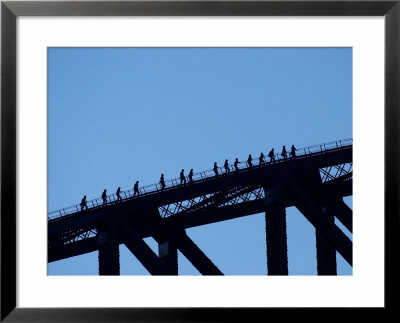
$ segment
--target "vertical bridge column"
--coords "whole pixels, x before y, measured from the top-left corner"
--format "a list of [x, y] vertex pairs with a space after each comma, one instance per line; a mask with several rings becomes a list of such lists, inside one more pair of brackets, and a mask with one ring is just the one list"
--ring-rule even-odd
[[117, 232], [117, 228], [115, 224], [109, 224], [98, 230], [98, 243], [99, 249], [98, 253], [99, 265], [99, 275], [120, 275], [119, 249], [118, 237]]
[[[303, 185], [303, 191], [307, 194], [309, 199], [315, 203], [320, 209], [320, 214], [323, 218], [324, 223], [330, 227], [335, 227], [334, 216], [328, 207], [328, 203], [327, 196], [324, 196], [324, 192], [320, 175], [319, 170], [315, 170], [306, 174], [305, 176], [300, 176], [299, 180]], [[321, 225], [315, 225], [316, 241], [317, 265], [317, 271], [318, 275], [337, 275], [336, 249], [334, 245], [327, 236]]]
[[[336, 250], [336, 249], [324, 232], [318, 225], [315, 230], [316, 232], [316, 240], [317, 262], [317, 271], [318, 275], [337, 275]], [[325, 220], [331, 226], [335, 225], [334, 221], [334, 217], [332, 213], [328, 212], [326, 207], [322, 207], [322, 214], [324, 214]]]
[[288, 275], [287, 241], [286, 220], [285, 199], [283, 178], [277, 178], [277, 180], [274, 187], [270, 188], [264, 188], [265, 192], [265, 196], [266, 216], [265, 214], [266, 224], [267, 258], [268, 275]]
[[178, 275], [178, 258], [177, 247], [175, 239], [170, 238], [167, 240], [158, 243], [159, 249], [159, 254], [160, 262], [164, 265], [167, 270], [167, 274], [170, 275]]

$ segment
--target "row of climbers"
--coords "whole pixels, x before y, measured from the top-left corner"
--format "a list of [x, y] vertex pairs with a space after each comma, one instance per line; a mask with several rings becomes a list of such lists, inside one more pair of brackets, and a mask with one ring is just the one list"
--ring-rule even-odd
[[[84, 209], [88, 209], [87, 205], [86, 194], [82, 199], [80, 204], [81, 208], [81, 212]], [[107, 189], [104, 189], [101, 196], [103, 203], [102, 205], [107, 205]], [[137, 196], [140, 194], [139, 189], [139, 181], [136, 181], [135, 185], [134, 183], [134, 192], [133, 197]], [[121, 193], [121, 189], [119, 186], [116, 192], [117, 200], [117, 202], [122, 200]]]
[[[140, 181], [136, 181], [133, 188], [134, 192], [132, 197], [139, 196], [140, 192], [138, 186]], [[184, 174], [184, 169], [182, 169], [180, 173], [180, 185], [186, 184], [186, 178]], [[292, 145], [290, 155], [290, 159], [295, 159], [297, 150], [294, 145]], [[270, 163], [275, 161], [275, 155], [274, 148], [272, 148], [268, 155], [270, 159]], [[107, 205], [107, 191], [105, 188], [101, 196], [103, 201], [103, 205]], [[161, 174], [160, 181], [161, 190], [164, 190], [166, 186], [164, 178], [164, 174]], [[81, 207], [81, 212], [84, 208], [88, 209], [87, 208], [86, 194], [82, 200], [80, 205]], [[253, 168], [252, 157], [250, 153], [247, 160], [247, 167], [251, 169]], [[230, 169], [228, 159], [225, 159], [224, 165], [225, 173], [230, 173]], [[259, 165], [262, 165], [266, 163], [264, 155], [262, 151], [259, 158]], [[281, 155], [285, 161], [287, 158], [287, 153], [285, 144], [282, 149]], [[189, 184], [193, 183], [193, 169], [191, 169], [188, 175]], [[214, 162], [213, 170], [215, 174], [215, 177], [219, 175], [217, 162]], [[238, 173], [239, 169], [238, 164], [240, 163], [236, 157], [234, 164], [234, 171]], [[116, 190], [117, 201], [122, 200], [120, 187]]]
[[[290, 155], [291, 159], [297, 158], [296, 157], [296, 152], [297, 150], [294, 145], [292, 145]], [[250, 153], [247, 160], [247, 165], [250, 170], [253, 166], [253, 162], [252, 164], [253, 159]], [[275, 155], [274, 148], [269, 152], [268, 157], [270, 157], [270, 162], [274, 162], [275, 160]], [[229, 173], [230, 171], [229, 162], [228, 164], [228, 159], [225, 159], [224, 165], [225, 173]], [[259, 165], [262, 165], [266, 163], [264, 155], [262, 151], [259, 158]], [[285, 146], [283, 146], [281, 155], [285, 161], [287, 158], [287, 152]], [[234, 164], [234, 168], [235, 172], [239, 172], [238, 164], [240, 163], [236, 157]], [[213, 169], [216, 176], [219, 175], [217, 162], [215, 162], [214, 165]], [[183, 172], [183, 170], [182, 169], [181, 176]]]

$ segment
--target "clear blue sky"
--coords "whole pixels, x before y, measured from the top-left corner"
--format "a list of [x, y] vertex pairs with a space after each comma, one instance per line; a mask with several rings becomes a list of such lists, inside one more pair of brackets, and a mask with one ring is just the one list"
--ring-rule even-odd
[[[300, 147], [352, 137], [352, 48], [48, 48], [48, 210], [52, 211], [79, 203], [83, 195], [87, 195], [88, 200], [100, 197], [104, 187], [110, 193], [114, 193], [119, 185], [122, 190], [132, 189], [136, 179], [143, 185], [157, 183], [162, 172], [167, 180], [178, 176], [181, 169], [199, 171], [212, 168], [215, 160], [221, 166], [226, 158], [232, 163], [236, 157], [244, 161], [250, 152], [254, 157], [273, 148], [280, 150], [283, 145]], [[264, 213], [187, 230], [188, 234], [225, 275], [265, 275], [267, 271]], [[316, 275], [315, 230], [295, 208], [287, 208], [289, 275]], [[94, 253], [52, 263], [48, 266], [50, 275], [98, 275], [98, 254]], [[148, 275], [147, 271], [122, 244], [120, 250], [121, 275]], [[197, 270], [179, 253], [179, 275], [198, 275]], [[338, 274], [347, 275], [353, 273], [351, 268], [338, 254]], [[146, 239], [150, 246], [157, 250], [154, 240]], [[346, 201], [350, 206], [353, 200], [347, 197]]]

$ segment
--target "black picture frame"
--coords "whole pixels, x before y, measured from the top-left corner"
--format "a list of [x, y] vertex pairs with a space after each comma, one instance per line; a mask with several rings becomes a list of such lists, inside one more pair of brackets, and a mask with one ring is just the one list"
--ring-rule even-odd
[[[399, 204], [399, 156], [400, 60], [400, 0], [387, 0], [371, 1], [367, 0], [351, 1], [322, 0], [306, 1], [297, 0], [287, 1], [266, 0], [252, 1], [149, 1], [1, 1], [1, 242], [1, 308], [1, 322], [138, 322], [146, 321], [163, 322], [169, 321], [180, 322], [255, 321], [259, 314], [262, 320], [268, 320], [266, 311], [275, 311], [284, 320], [283, 312], [287, 310], [304, 313], [302, 309], [208, 308], [52, 308], [16, 308], [16, 301], [16, 164], [17, 160], [16, 151], [16, 22], [17, 16], [384, 16], [385, 23], [385, 198], [385, 305], [383, 309], [367, 310], [370, 319], [375, 312], [378, 318], [396, 310], [398, 300], [399, 274], [396, 265], [399, 253], [399, 233], [400, 229]], [[323, 309], [332, 315], [336, 315], [332, 309]], [[346, 316], [353, 309], [348, 309]]]

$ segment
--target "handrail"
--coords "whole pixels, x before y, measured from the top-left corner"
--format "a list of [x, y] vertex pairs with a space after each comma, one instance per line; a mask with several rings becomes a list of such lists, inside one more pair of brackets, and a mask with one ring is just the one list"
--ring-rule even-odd
[[[352, 145], [352, 138], [342, 140], [300, 148], [296, 148], [296, 158], [302, 158], [321, 153], [342, 148]], [[139, 187], [139, 195], [134, 196], [134, 190], [132, 189], [120, 192], [122, 198], [120, 201], [131, 199], [156, 193], [161, 191], [160, 183]], [[54, 220], [80, 211], [80, 204], [70, 206], [48, 213], [48, 220]], [[288, 156], [286, 159], [278, 153], [275, 153], [275, 161], [266, 161], [262, 164], [259, 163], [259, 157], [253, 157], [253, 168], [257, 168], [288, 161], [291, 160], [290, 155], [291, 147], [286, 148]], [[93, 209], [103, 207], [118, 202], [116, 194], [109, 194], [107, 197], [107, 203], [103, 205], [103, 199], [99, 198], [87, 201], [87, 209]], [[199, 172], [193, 174], [193, 182], [197, 182], [209, 180], [212, 178], [216, 177], [213, 169]], [[181, 186], [179, 177], [165, 181], [165, 186], [164, 191], [170, 190]], [[249, 168], [247, 161], [240, 161], [238, 165], [239, 172], [240, 172]], [[225, 174], [225, 167], [218, 166], [218, 174]], [[233, 164], [229, 164], [230, 172], [234, 173], [235, 171]], [[188, 184], [188, 177], [186, 174], [186, 184]], [[268, 154], [263, 156], [268, 159]]]

